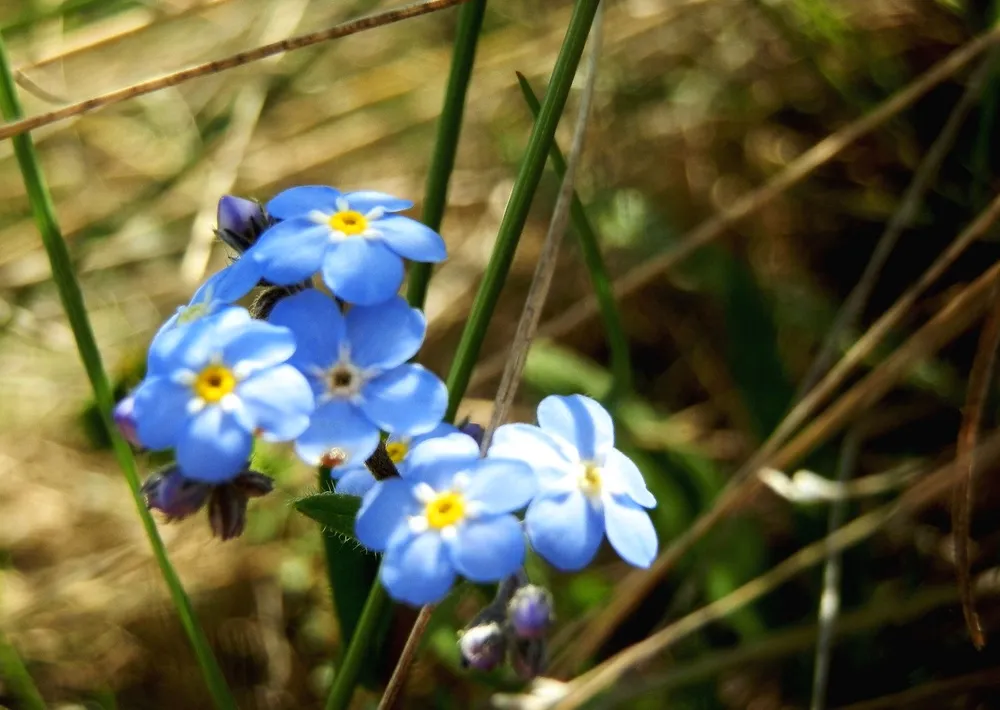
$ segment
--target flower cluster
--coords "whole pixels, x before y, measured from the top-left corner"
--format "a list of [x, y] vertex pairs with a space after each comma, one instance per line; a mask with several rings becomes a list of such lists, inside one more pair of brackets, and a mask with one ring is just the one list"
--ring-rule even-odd
[[[124, 434], [136, 447], [172, 451], [176, 462], [169, 474], [152, 478], [144, 490], [149, 507], [162, 510], [169, 519], [184, 517], [208, 502], [214, 531], [225, 539], [241, 530], [247, 492], [238, 497], [255, 441], [292, 442], [301, 459], [312, 465], [346, 462], [356, 470], [378, 448], [382, 432], [405, 439], [426, 434], [440, 425], [448, 399], [443, 381], [423, 367], [409, 362], [424, 341], [426, 318], [396, 295], [403, 279], [403, 258], [437, 262], [445, 257], [444, 242], [436, 232], [398, 213], [412, 203], [373, 191], [345, 193], [323, 186], [304, 186], [282, 191], [265, 206], [229, 195], [219, 200], [217, 236], [237, 253], [229, 265], [206, 280], [190, 300], [162, 325], [150, 344], [145, 380], [116, 408], [115, 419]], [[260, 286], [262, 290], [252, 312], [234, 304]], [[332, 294], [312, 287], [316, 275]], [[225, 516], [240, 523], [215, 524]], [[221, 516], [222, 509], [240, 511], [235, 515]]]
[[[467, 665], [488, 670], [507, 658], [522, 677], [536, 676], [544, 660], [544, 635], [553, 618], [550, 593], [528, 582], [522, 569], [529, 549], [562, 571], [580, 570], [594, 559], [604, 539], [629, 564], [647, 568], [657, 554], [657, 537], [647, 510], [657, 504], [634, 463], [615, 447], [613, 419], [598, 402], [580, 395], [546, 397], [537, 408], [537, 424], [513, 423], [498, 427], [483, 455], [484, 429], [468, 421], [457, 427], [443, 421], [449, 396], [441, 379], [412, 360], [425, 339], [426, 317], [397, 295], [404, 276], [404, 259], [435, 263], [445, 257], [444, 242], [436, 232], [400, 214], [412, 203], [372, 191], [342, 193], [330, 187], [305, 185], [280, 192], [266, 206], [226, 195], [219, 203], [217, 237], [236, 252], [229, 266], [214, 275], [161, 327], [150, 344], [145, 378], [114, 412], [120, 431], [137, 447], [172, 451], [176, 463], [153, 475], [142, 488], [148, 506], [179, 520], [207, 505], [213, 531], [225, 540], [242, 532], [248, 499], [270, 492], [273, 482], [250, 468], [255, 441], [287, 442], [306, 464], [330, 468], [338, 493], [362, 497], [354, 535], [364, 547], [382, 554], [380, 581], [392, 598], [417, 606], [441, 601], [460, 577], [476, 583], [500, 582], [498, 596], [461, 634], [459, 646]], [[256, 289], [259, 295], [250, 311], [234, 304]]]

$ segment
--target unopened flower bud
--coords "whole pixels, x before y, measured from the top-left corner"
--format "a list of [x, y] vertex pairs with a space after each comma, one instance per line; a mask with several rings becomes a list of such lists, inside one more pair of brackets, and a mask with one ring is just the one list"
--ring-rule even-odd
[[458, 425], [460, 431], [474, 439], [478, 445], [482, 445], [483, 439], [485, 434], [485, 430], [483, 426], [467, 418]]
[[206, 502], [213, 489], [213, 485], [184, 478], [177, 466], [171, 466], [161, 471], [155, 473], [143, 483], [141, 491], [145, 498], [147, 507], [163, 512], [168, 521], [183, 519], [200, 509]]
[[129, 394], [117, 403], [113, 411], [113, 419], [122, 436], [133, 446], [139, 449], [143, 448], [139, 440], [137, 432], [137, 426], [134, 412], [135, 402], [133, 395]]
[[552, 596], [546, 588], [532, 584], [528, 584], [517, 589], [507, 606], [508, 619], [518, 637], [528, 639], [541, 638], [546, 634], [554, 619]]
[[217, 234], [219, 238], [238, 253], [242, 253], [251, 247], [269, 224], [269, 220], [260, 204], [254, 201], [229, 195], [225, 195], [219, 200], [217, 214]]
[[458, 644], [463, 667], [484, 671], [491, 671], [503, 662], [507, 648], [507, 637], [501, 624], [497, 621], [489, 621], [468, 627], [459, 633]]
[[510, 644], [510, 665], [521, 680], [530, 680], [541, 674], [544, 669], [546, 661], [546, 647], [544, 639], [536, 638], [529, 639], [513, 638]]
[[248, 498], [260, 497], [273, 491], [274, 487], [274, 482], [272, 478], [263, 474], [250, 470], [246, 470], [238, 475], [230, 484], [235, 487]]
[[244, 531], [248, 498], [234, 486], [230, 485], [216, 486], [209, 503], [209, 522], [214, 535], [224, 541], [237, 537]]

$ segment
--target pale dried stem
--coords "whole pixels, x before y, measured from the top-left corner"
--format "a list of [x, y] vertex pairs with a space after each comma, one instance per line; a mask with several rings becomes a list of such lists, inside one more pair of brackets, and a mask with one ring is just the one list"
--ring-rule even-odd
[[181, 84], [190, 80], [217, 73], [276, 55], [355, 34], [382, 26], [449, 8], [463, 3], [468, 0], [427, 0], [339, 24], [327, 29], [279, 41], [163, 76], [100, 95], [53, 111], [0, 125], [0, 140], [5, 139], [74, 116], [100, 109], [127, 100]]
[[990, 389], [998, 346], [1000, 346], [1000, 282], [994, 281], [991, 296], [994, 307], [982, 331], [969, 378], [966, 401], [956, 449], [963, 475], [953, 493], [952, 504], [952, 515], [956, 573], [961, 598], [964, 619], [974, 646], [980, 650], [985, 646], [986, 638], [975, 605], [970, 576], [970, 558], [969, 551], [970, 521], [974, 492], [975, 450], [981, 425], [984, 406]]
[[[1000, 198], [999, 194], [921, 277], [854, 345], [820, 383], [797, 404], [749, 461], [736, 472], [708, 511], [703, 514], [661, 554], [650, 569], [631, 572], [618, 584], [618, 591], [574, 647], [568, 651], [559, 668], [574, 667], [600, 647], [620, 623], [659, 582], [684, 554], [719, 521], [737, 509], [758, 484], [756, 472], [765, 466], [783, 470], [831, 432], [831, 427], [878, 399], [911, 366], [914, 359], [926, 354], [931, 346], [936, 349], [970, 323], [981, 311], [970, 312], [975, 307], [984, 308], [988, 288], [997, 271], [997, 265], [968, 287], [930, 322], [914, 335], [890, 358], [822, 414], [798, 437], [779, 452], [792, 433], [807, 421], [848, 376], [901, 321], [923, 291], [937, 279], [971, 243], [983, 236], [1000, 216]], [[955, 310], [958, 302], [970, 311]]]
[[[766, 206], [789, 189], [797, 185], [815, 170], [838, 155], [855, 142], [912, 105], [929, 91], [961, 70], [977, 57], [1000, 41], [1000, 26], [965, 44], [866, 115], [825, 138], [787, 165], [785, 169], [761, 187], [742, 196], [727, 209], [682, 236], [678, 247], [646, 261], [615, 280], [613, 295], [620, 301], [676, 266], [701, 247], [719, 238], [734, 224]], [[592, 295], [588, 295], [539, 328], [538, 337], [559, 338], [577, 329], [589, 319], [598, 315], [596, 300]], [[499, 375], [504, 367], [503, 355], [486, 360], [476, 371], [469, 386], [475, 387]]]
[[[598, 62], [602, 43], [603, 3], [599, 6], [591, 29], [589, 58], [585, 70], [585, 83], [578, 110], [567, 165], [549, 227], [509, 353], [502, 380], [494, 399], [493, 413], [484, 434], [480, 450], [485, 454], [493, 434], [508, 413], [519, 384], [527, 354], [535, 334], [543, 306], [547, 297], [558, 258], [559, 249], [569, 221], [575, 178], [582, 151], [593, 100]], [[409, 668], [415, 657], [418, 644], [431, 618], [433, 607], [429, 605], [421, 609], [377, 709], [391, 710], [405, 683]]]

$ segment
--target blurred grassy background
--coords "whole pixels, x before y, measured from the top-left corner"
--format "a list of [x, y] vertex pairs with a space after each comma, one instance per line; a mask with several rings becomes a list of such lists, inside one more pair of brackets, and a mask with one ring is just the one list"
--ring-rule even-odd
[[[262, 199], [302, 182], [380, 189], [419, 200], [447, 72], [455, 13], [450, 10], [195, 81], [34, 132], [108, 367], [127, 384], [154, 329], [225, 256], [210, 245], [216, 199], [223, 191]], [[772, 176], [814, 143], [871, 108], [990, 24], [992, 3], [973, 0], [617, 0], [609, 2], [595, 110], [578, 187], [616, 276], [677, 244], [678, 236]], [[622, 303], [638, 390], [619, 413], [620, 436], [661, 501], [653, 517], [665, 542], [685, 529], [781, 418], [843, 299], [856, 282], [918, 164], [963, 90], [967, 70], [820, 168], [809, 178]], [[52, 707], [203, 708], [207, 697], [113, 461], [86, 416], [89, 393], [54, 290], [8, 141], [0, 156], [0, 620]], [[340, 641], [324, 580], [318, 530], [288, 507], [290, 499], [313, 486], [313, 473], [276, 451], [270, 464], [279, 481], [276, 493], [253, 504], [245, 537], [224, 545], [211, 539], [202, 516], [160, 528], [243, 708], [319, 707]], [[310, 31], [394, 3], [308, 0], [10, 0], [0, 5], [0, 25], [21, 74], [28, 114], [290, 35]], [[945, 501], [918, 517], [898, 522], [845, 558], [844, 607], [860, 613], [859, 630], [834, 648], [829, 703], [837, 707], [909, 689], [918, 696], [884, 707], [999, 708], [999, 651], [975, 652], [966, 639], [953, 578]], [[421, 360], [440, 374], [447, 370], [531, 125], [514, 70], [542, 89], [570, 13], [567, 0], [497, 0], [489, 6], [443, 231], [452, 255], [430, 284], [428, 342]], [[642, 683], [596, 702], [594, 707], [774, 709], [809, 705], [814, 633], [786, 629], [814, 623], [821, 573], [812, 569], [765, 599], [677, 645], [660, 662], [641, 669]], [[796, 508], [768, 493], [755, 499], [752, 514], [720, 524], [601, 649], [603, 657], [747, 581], [826, 532], [826, 508]], [[864, 322], [876, 319], [993, 196], [997, 183], [996, 111], [1000, 78], [992, 74], [918, 214], [876, 286]], [[916, 458], [936, 460], [954, 448], [976, 334], [969, 332], [926, 361], [865, 418], [875, 432], [864, 442], [857, 476]], [[506, 676], [470, 678], [458, 671], [452, 633], [472, 616], [482, 599], [468, 589], [441, 612], [408, 689], [409, 706], [453, 708], [480, 706]], [[605, 339], [596, 318], [534, 349], [516, 416], [530, 420], [535, 402], [547, 392], [605, 393], [609, 380]], [[560, 624], [553, 650], [571, 645], [591, 612], [606, 605], [625, 566], [608, 554], [588, 573], [564, 577], [535, 565], [531, 572], [555, 588]], [[559, 185], [547, 175], [483, 353], [494, 357], [508, 345]], [[895, 345], [1000, 255], [995, 232], [970, 248], [889, 340]], [[1000, 547], [998, 488], [982, 477], [974, 520], [976, 570], [991, 568]], [[546, 313], [554, 317], [588, 293], [589, 281], [570, 239]], [[484, 422], [497, 377], [481, 373], [464, 410]], [[833, 478], [837, 451], [832, 445], [809, 458], [810, 468]], [[979, 604], [988, 631], [1000, 625], [1000, 606], [986, 598]], [[969, 680], [935, 696], [943, 680], [961, 676]], [[0, 703], [16, 705], [0, 680]]]

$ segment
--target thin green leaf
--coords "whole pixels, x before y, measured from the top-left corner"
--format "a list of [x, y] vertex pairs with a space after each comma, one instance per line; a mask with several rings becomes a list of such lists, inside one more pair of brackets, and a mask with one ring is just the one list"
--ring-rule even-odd
[[467, 387], [500, 293], [505, 282], [549, 153], [553, 144], [555, 132], [565, 105], [600, 0], [577, 0], [552, 73], [551, 81], [535, 123], [499, 229], [493, 252], [482, 279], [448, 376], [449, 404], [445, 419], [453, 420]]
[[[486, 0], [472, 0], [460, 8], [450, 72], [433, 152], [427, 178], [422, 219], [425, 224], [436, 231], [440, 230], [446, 206], [450, 178], [454, 168], [458, 142], [460, 137], [466, 96], [475, 58], [476, 50], [486, 8]], [[408, 276], [407, 299], [413, 307], [422, 308], [425, 300], [433, 265], [429, 263], [414, 263], [410, 268]]]
[[[219, 708], [229, 709], [237, 707], [208, 643], [196, 619], [193, 608], [174, 569], [170, 563], [155, 523], [142, 496], [135, 461], [127, 444], [114, 426], [111, 414], [114, 403], [111, 387], [101, 359], [69, 252], [60, 230], [51, 199], [29, 132], [12, 138], [14, 150], [39, 232], [50, 263], [53, 276], [106, 430], [110, 433], [114, 452], [124, 475], [162, 575], [166, 582], [174, 605], [191, 644], [214, 703]], [[0, 110], [7, 121], [20, 119], [22, 112], [4, 42], [0, 35]]]
[[[605, 398], [609, 405], [613, 405], [632, 389], [632, 377], [629, 345], [622, 319], [615, 300], [610, 276], [602, 256], [597, 235], [587, 215], [582, 202], [574, 189], [570, 213], [573, 231], [576, 235], [584, 263], [589, 275], [607, 338], [610, 354], [610, 367], [613, 377], [610, 390], [599, 395]], [[536, 120], [540, 114], [541, 104], [525, 76], [518, 72], [517, 77], [524, 98]], [[554, 171], [561, 181], [565, 178], [567, 165], [566, 161], [557, 143], [552, 141], [550, 157]]]
[[4, 636], [0, 633], [0, 679], [4, 680], [12, 696], [17, 699], [19, 706], [28, 710], [45, 710], [46, 704], [23, 662], [17, 652]]
[[350, 538], [354, 538], [354, 523], [361, 504], [361, 499], [355, 496], [338, 494], [333, 492], [322, 492], [299, 499], [294, 504], [295, 509], [310, 518], [318, 522], [331, 531]]

